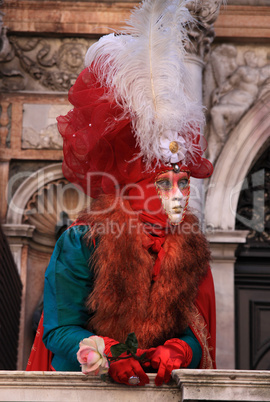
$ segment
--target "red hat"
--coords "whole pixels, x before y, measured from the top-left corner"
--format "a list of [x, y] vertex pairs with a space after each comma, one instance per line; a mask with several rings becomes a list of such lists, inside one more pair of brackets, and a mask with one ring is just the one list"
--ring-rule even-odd
[[[134, 11], [128, 24], [129, 35], [125, 30], [119, 35], [111, 34], [103, 37], [87, 51], [85, 68], [69, 92], [69, 101], [74, 107], [67, 115], [58, 117], [58, 128], [64, 140], [63, 147], [64, 154], [63, 173], [68, 180], [80, 186], [85, 193], [95, 198], [102, 193], [111, 194], [129, 184], [134, 183], [165, 170], [189, 170], [191, 177], [204, 178], [211, 176], [213, 169], [212, 163], [202, 157], [207, 145], [200, 131], [204, 118], [202, 105], [192, 98], [189, 82], [190, 78], [183, 61], [185, 53], [184, 44], [187, 39], [187, 33], [185, 27], [192, 19], [186, 6], [189, 0], [172, 0], [168, 2], [161, 0], [145, 0], [140, 8]], [[149, 41], [150, 36], [153, 43]]]

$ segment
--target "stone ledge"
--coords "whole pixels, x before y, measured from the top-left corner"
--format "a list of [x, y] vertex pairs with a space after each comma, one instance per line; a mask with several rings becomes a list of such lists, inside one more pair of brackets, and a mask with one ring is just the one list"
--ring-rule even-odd
[[246, 238], [249, 232], [248, 230], [220, 230], [216, 229], [212, 231], [207, 233], [206, 234], [207, 240], [211, 243], [233, 244], [244, 243], [246, 242]]
[[125, 401], [134, 402], [140, 400], [144, 401], [151, 400], [151, 402], [174, 402], [181, 400], [181, 392], [176, 384], [164, 385], [160, 387], [156, 387], [154, 383], [155, 374], [149, 374], [150, 384], [143, 387], [134, 387], [107, 382], [103, 382], [97, 377], [86, 376], [80, 373], [62, 372], [35, 372], [13, 371], [0, 371], [0, 400], [4, 401], [51, 402], [55, 401], [62, 402], [84, 402], [89, 400], [97, 402], [99, 401], [104, 402], [110, 401], [114, 402]]
[[240, 243], [245, 243], [247, 235], [248, 235], [249, 231], [239, 230], [215, 230], [205, 234], [209, 243], [212, 257], [213, 261], [215, 260], [221, 262], [221, 261], [225, 262], [235, 262], [235, 251], [237, 247]]
[[23, 224], [2, 224], [2, 227], [6, 236], [14, 238], [15, 237], [27, 237], [31, 238], [33, 236], [33, 232], [35, 228], [33, 225]]
[[256, 371], [234, 370], [181, 370], [173, 370], [173, 378], [179, 386], [182, 392], [182, 401], [245, 401], [250, 402], [261, 401], [270, 401], [270, 371]]
[[80, 373], [62, 372], [35, 372], [13, 371], [0, 371], [0, 400], [11, 401], [39, 401], [50, 402], [55, 401], [84, 402], [91, 399], [96, 402], [100, 401], [105, 402], [110, 401], [114, 402], [125, 401], [133, 402], [141, 400], [155, 402], [164, 401], [168, 402], [185, 401], [243, 401], [247, 402], [260, 401], [270, 401], [270, 372], [266, 371], [215, 370], [197, 370], [182, 369], [173, 371], [174, 382], [157, 388], [154, 383], [155, 374], [149, 374], [150, 383], [144, 387], [133, 387], [107, 382], [103, 382], [96, 377], [86, 376]]

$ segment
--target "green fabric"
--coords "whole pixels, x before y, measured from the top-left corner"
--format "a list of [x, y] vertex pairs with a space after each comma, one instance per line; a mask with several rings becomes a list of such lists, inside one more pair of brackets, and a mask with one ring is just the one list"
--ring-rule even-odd
[[[80, 371], [80, 365], [77, 360], [77, 353], [80, 341], [92, 335], [86, 328], [89, 317], [85, 304], [86, 299], [92, 290], [94, 281], [94, 274], [89, 263], [89, 261], [94, 249], [93, 243], [90, 248], [85, 244], [84, 236], [88, 229], [88, 226], [73, 226], [65, 231], [57, 242], [45, 275], [44, 296], [44, 331], [43, 340], [47, 348], [54, 353], [52, 365], [56, 371]], [[193, 352], [193, 358], [189, 368], [197, 368], [201, 358], [202, 352], [200, 344], [191, 330], [188, 327], [180, 338], [189, 344]]]
[[77, 360], [76, 355], [81, 340], [92, 335], [94, 335], [85, 328], [89, 319], [89, 315], [85, 306], [85, 300], [92, 290], [93, 282], [93, 273], [88, 265], [89, 260], [93, 250], [93, 245], [89, 249], [85, 243], [84, 236], [89, 227], [84, 226], [74, 226], [65, 231], [56, 244], [55, 248], [45, 275], [44, 296], [44, 331], [43, 340], [47, 348], [55, 354], [52, 363], [55, 370], [76, 371], [80, 371], [80, 366]]
[[184, 341], [191, 347], [193, 354], [192, 360], [188, 368], [193, 369], [198, 367], [199, 366], [202, 355], [202, 351], [201, 346], [199, 342], [190, 328], [188, 327], [184, 332], [182, 336], [178, 338]]

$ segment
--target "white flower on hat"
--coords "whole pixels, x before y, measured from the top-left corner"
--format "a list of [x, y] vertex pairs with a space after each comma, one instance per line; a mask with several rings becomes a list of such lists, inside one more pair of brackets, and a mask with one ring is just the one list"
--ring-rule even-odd
[[160, 140], [160, 152], [166, 163], [177, 163], [184, 160], [187, 151], [185, 139], [175, 131], [169, 130], [167, 130], [161, 135]]

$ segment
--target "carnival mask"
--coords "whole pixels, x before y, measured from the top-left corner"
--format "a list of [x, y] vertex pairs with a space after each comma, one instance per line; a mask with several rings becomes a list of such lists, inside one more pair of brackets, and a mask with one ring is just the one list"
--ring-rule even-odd
[[168, 171], [161, 174], [156, 178], [155, 185], [163, 207], [169, 219], [172, 224], [176, 225], [182, 222], [188, 204], [190, 189], [189, 172], [182, 172], [176, 173], [172, 171]]

